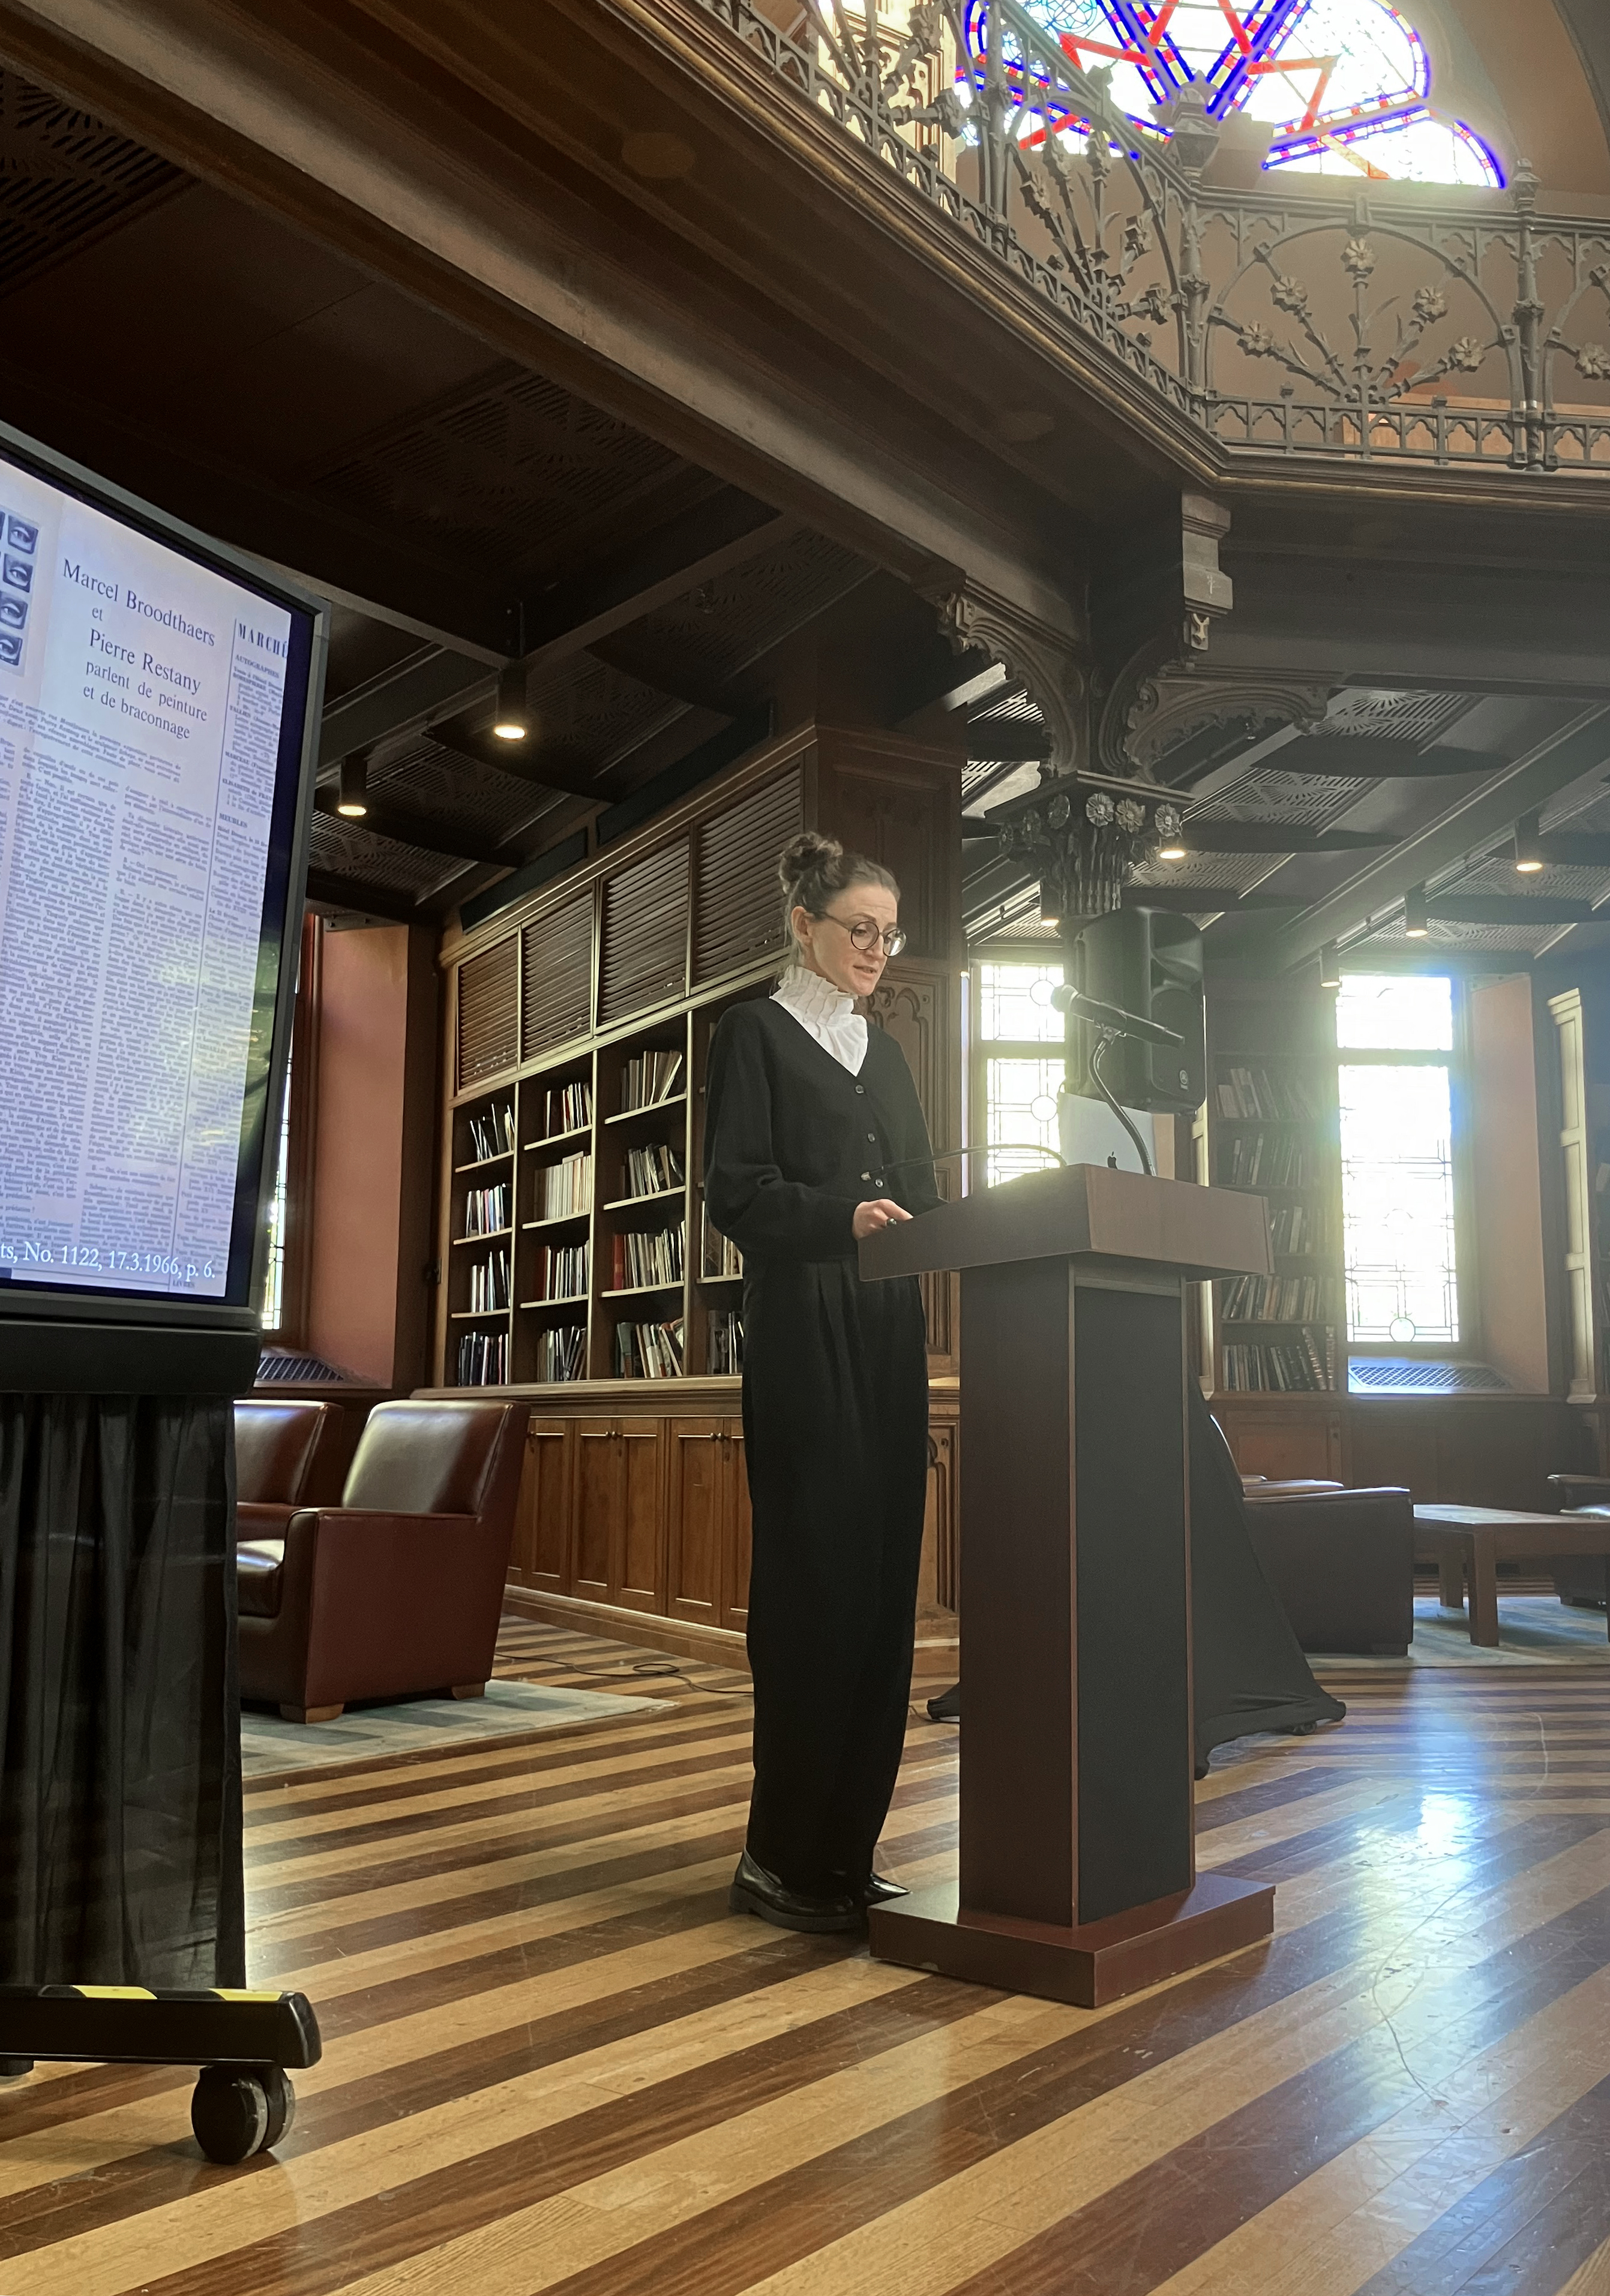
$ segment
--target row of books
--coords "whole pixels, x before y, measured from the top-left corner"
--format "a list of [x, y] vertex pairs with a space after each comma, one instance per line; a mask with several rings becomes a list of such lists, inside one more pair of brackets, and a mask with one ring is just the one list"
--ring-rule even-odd
[[614, 1333], [614, 1371], [616, 1377], [653, 1379], [677, 1378], [683, 1373], [684, 1327], [680, 1318], [661, 1323], [618, 1322]]
[[510, 1304], [510, 1260], [506, 1250], [490, 1253], [484, 1261], [474, 1261], [469, 1266], [467, 1308], [472, 1314], [495, 1313], [507, 1308]]
[[513, 1113], [512, 1104], [493, 1104], [489, 1111], [466, 1116], [466, 1128], [470, 1136], [472, 1157], [476, 1160], [485, 1160], [498, 1155], [512, 1153], [514, 1144]]
[[590, 1085], [585, 1080], [577, 1080], [563, 1086], [546, 1088], [543, 1095], [542, 1135], [550, 1137], [579, 1130], [591, 1123], [592, 1100]]
[[538, 1167], [534, 1197], [534, 1217], [540, 1219], [570, 1217], [590, 1210], [592, 1202], [592, 1157], [589, 1152], [579, 1151], [550, 1165]]
[[1326, 1112], [1318, 1103], [1314, 1080], [1297, 1075], [1274, 1076], [1266, 1069], [1230, 1067], [1218, 1086], [1220, 1115], [1231, 1119], [1264, 1119], [1273, 1120], [1303, 1120], [1318, 1119]]
[[677, 1095], [683, 1068], [683, 1054], [679, 1051], [652, 1050], [628, 1058], [623, 1072], [622, 1112], [652, 1106]]
[[1277, 1278], [1249, 1275], [1231, 1279], [1225, 1283], [1221, 1311], [1225, 1321], [1308, 1322], [1334, 1320], [1333, 1285], [1314, 1276]]
[[685, 1271], [686, 1221], [663, 1228], [619, 1233], [612, 1238], [612, 1288], [618, 1290], [679, 1284]]
[[579, 1324], [549, 1327], [538, 1333], [534, 1376], [538, 1382], [551, 1382], [579, 1381], [586, 1375], [586, 1327]]
[[509, 1374], [509, 1335], [506, 1330], [499, 1332], [474, 1332], [464, 1333], [459, 1340], [457, 1350], [457, 1384], [461, 1386], [485, 1386], [506, 1384]]
[[742, 1315], [736, 1309], [711, 1312], [709, 1321], [708, 1370], [712, 1374], [735, 1374], [742, 1371], [743, 1335]]
[[1259, 1133], [1234, 1137], [1228, 1144], [1228, 1154], [1220, 1153], [1221, 1184], [1237, 1187], [1301, 1187], [1315, 1185], [1319, 1178], [1320, 1159], [1314, 1145], [1289, 1134]]
[[511, 1225], [512, 1191], [507, 1182], [491, 1186], [466, 1191], [464, 1234], [467, 1236], [489, 1235], [507, 1230]]
[[647, 1197], [681, 1188], [686, 1176], [680, 1158], [669, 1146], [657, 1143], [628, 1150], [623, 1162], [627, 1195], [635, 1198]]
[[1328, 1390], [1332, 1385], [1321, 1351], [1312, 1337], [1305, 1332], [1292, 1341], [1262, 1345], [1242, 1344], [1228, 1345], [1223, 1349], [1223, 1384], [1228, 1391], [1314, 1392]]
[[707, 1277], [731, 1277], [743, 1275], [743, 1257], [737, 1246], [711, 1225], [707, 1215], [703, 1218], [701, 1264], [702, 1274]]
[[1270, 1214], [1271, 1242], [1276, 1252], [1287, 1256], [1326, 1255], [1332, 1251], [1329, 1216], [1325, 1207], [1299, 1202], [1277, 1207]]
[[535, 1259], [533, 1298], [539, 1300], [569, 1300], [587, 1295], [589, 1278], [589, 1248], [586, 1241], [575, 1245], [540, 1245]]

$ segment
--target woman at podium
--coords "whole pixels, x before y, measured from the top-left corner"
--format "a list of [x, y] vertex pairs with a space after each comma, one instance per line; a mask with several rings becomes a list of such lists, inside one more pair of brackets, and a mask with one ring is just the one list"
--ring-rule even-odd
[[793, 961], [774, 996], [731, 1008], [714, 1032], [708, 1070], [704, 1169], [708, 1218], [744, 1255], [743, 1406], [754, 1532], [747, 1637], [754, 1688], [754, 1784], [744, 1851], [732, 1883], [731, 1906], [786, 1928], [817, 1931], [860, 1928], [868, 1905], [902, 1891], [874, 1873], [874, 1853], [898, 1774], [907, 1717], [927, 1468], [927, 1378], [924, 1314], [916, 1278], [862, 1283], [855, 1255], [861, 1237], [936, 1205], [929, 1138], [912, 1077], [897, 1042], [856, 1011], [902, 946], [895, 879], [880, 865], [806, 832], [779, 858]]

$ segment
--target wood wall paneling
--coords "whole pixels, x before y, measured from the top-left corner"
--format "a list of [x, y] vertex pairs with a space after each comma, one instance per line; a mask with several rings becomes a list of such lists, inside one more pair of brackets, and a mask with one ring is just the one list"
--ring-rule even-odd
[[730, 1535], [731, 1481], [726, 1421], [717, 1418], [678, 1418], [669, 1421], [668, 1609], [672, 1616], [712, 1627], [722, 1624], [723, 1576]]
[[959, 960], [959, 828], [960, 775], [949, 758], [898, 739], [841, 728], [821, 726], [818, 730], [818, 799], [821, 825], [850, 849], [859, 850], [891, 871], [901, 889], [901, 915], [911, 956]]
[[664, 1472], [665, 1422], [659, 1420], [622, 1420], [620, 1431], [620, 1567], [614, 1598], [629, 1608], [660, 1612], [666, 1609]]
[[517, 1584], [559, 1593], [569, 1592], [571, 1582], [571, 1562], [572, 1440], [571, 1423], [563, 1419], [532, 1415], [528, 1429], [526, 1462], [520, 1491], [513, 1563]]

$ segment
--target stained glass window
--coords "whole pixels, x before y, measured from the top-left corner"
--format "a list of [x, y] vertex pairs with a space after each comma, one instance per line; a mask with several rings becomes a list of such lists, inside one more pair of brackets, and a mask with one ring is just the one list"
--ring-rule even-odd
[[1354, 1344], [1452, 1344], [1459, 1334], [1454, 1199], [1451, 1075], [1448, 1059], [1453, 1046], [1451, 981], [1444, 977], [1347, 976], [1337, 998], [1344, 1254], [1349, 1341]]
[[1058, 1095], [1064, 1078], [1064, 1018], [1051, 1004], [1051, 990], [1063, 981], [1062, 964], [991, 963], [978, 967], [976, 1004], [985, 1110], [983, 1138], [990, 1146], [980, 1177], [990, 1186], [1049, 1166], [1050, 1159], [1032, 1151], [1059, 1147]]
[[[1502, 186], [1503, 174], [1492, 152], [1467, 125], [1442, 115], [1433, 104], [1429, 57], [1412, 23], [1387, 0], [1024, 0], [1027, 8], [1082, 70], [1111, 70], [1113, 99], [1131, 119], [1152, 126], [1157, 108], [1188, 86], [1201, 86], [1214, 119], [1238, 112], [1274, 130], [1266, 167], [1356, 178]], [[972, 0], [969, 37], [982, 54], [987, 20], [987, 0]]]

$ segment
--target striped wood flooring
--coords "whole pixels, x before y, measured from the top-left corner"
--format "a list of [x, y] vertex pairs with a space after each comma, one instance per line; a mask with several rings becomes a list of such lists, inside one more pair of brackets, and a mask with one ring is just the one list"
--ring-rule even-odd
[[[1610, 2292], [1610, 1739], [1604, 1679], [1592, 1669], [1333, 1674], [1351, 1714], [1336, 1731], [1222, 1754], [1199, 1792], [1203, 1864], [1279, 1883], [1274, 1942], [1097, 2013], [877, 1966], [853, 1943], [791, 1938], [725, 1912], [749, 1775], [742, 1677], [673, 1660], [639, 1679], [677, 1710], [511, 1748], [465, 1750], [251, 1792], [247, 1830], [254, 1980], [307, 1989], [327, 2038], [281, 2157], [225, 2171], [204, 2167], [187, 2138], [187, 2078], [155, 2070], [45, 2069], [0, 2095], [0, 2296], [1514, 2296]], [[953, 1850], [955, 1733], [914, 1718], [884, 1863], [912, 1881], [942, 1872]], [[656, 1661], [643, 1652], [514, 1625], [504, 1667], [585, 1685]]]

